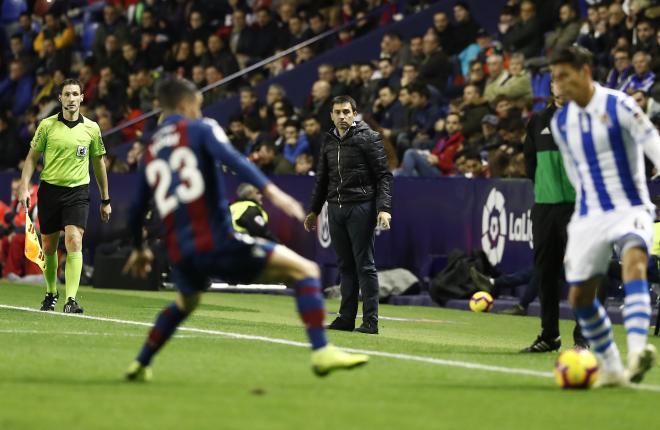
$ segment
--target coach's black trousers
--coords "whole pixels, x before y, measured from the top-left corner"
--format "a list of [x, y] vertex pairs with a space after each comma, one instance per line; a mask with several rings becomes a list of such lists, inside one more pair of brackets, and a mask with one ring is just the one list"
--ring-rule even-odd
[[377, 216], [375, 202], [336, 205], [328, 204], [329, 227], [331, 240], [337, 255], [341, 280], [340, 284], [341, 302], [339, 313], [342, 319], [349, 321], [354, 321], [357, 315], [359, 291], [362, 290], [363, 310], [363, 321], [378, 322], [378, 298], [379, 288], [374, 258], [374, 244], [376, 220]]
[[559, 305], [561, 286], [563, 279], [563, 262], [567, 241], [567, 227], [573, 212], [574, 204], [535, 204], [532, 210], [535, 270], [537, 271], [539, 284], [539, 296], [541, 304], [541, 315], [542, 331], [541, 336], [545, 339], [554, 339], [559, 336]]

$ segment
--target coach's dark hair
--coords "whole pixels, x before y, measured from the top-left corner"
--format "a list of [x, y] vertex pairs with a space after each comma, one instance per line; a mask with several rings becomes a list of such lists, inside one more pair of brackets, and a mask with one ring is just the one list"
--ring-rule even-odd
[[550, 61], [550, 65], [567, 64], [576, 69], [580, 69], [584, 66], [587, 65], [591, 67], [593, 63], [593, 56], [590, 51], [582, 47], [576, 46], [568, 46], [556, 50], [551, 57]]
[[59, 90], [59, 94], [61, 94], [65, 86], [72, 85], [77, 85], [82, 93], [83, 87], [80, 81], [76, 79], [70, 78], [68, 78], [64, 80], [60, 86]]
[[333, 107], [338, 104], [343, 104], [348, 103], [350, 104], [353, 111], [353, 112], [357, 112], [357, 104], [355, 100], [351, 97], [347, 95], [341, 95], [334, 97], [332, 100], [332, 107]]
[[187, 97], [194, 97], [198, 90], [194, 84], [186, 79], [178, 78], [174, 78], [172, 79], [168, 79], [159, 84], [157, 90], [157, 98], [161, 107], [166, 110], [175, 110], [181, 100]]

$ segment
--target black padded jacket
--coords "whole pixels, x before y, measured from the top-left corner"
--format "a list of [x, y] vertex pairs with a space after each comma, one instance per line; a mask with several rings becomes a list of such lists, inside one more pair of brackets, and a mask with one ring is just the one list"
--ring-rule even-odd
[[388, 164], [380, 135], [362, 121], [356, 121], [355, 125], [350, 128], [342, 139], [336, 134], [334, 128], [326, 134], [320, 152], [316, 174], [316, 180], [311, 201], [311, 211], [318, 214], [326, 200], [330, 203], [339, 205], [369, 201], [375, 199], [377, 211], [383, 211], [391, 213], [393, 177], [388, 168]]

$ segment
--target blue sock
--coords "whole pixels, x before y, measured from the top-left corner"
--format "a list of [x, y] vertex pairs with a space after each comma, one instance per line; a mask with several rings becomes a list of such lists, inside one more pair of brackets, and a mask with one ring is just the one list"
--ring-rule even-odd
[[181, 322], [185, 320], [188, 314], [179, 309], [177, 305], [173, 302], [166, 307], [158, 316], [137, 359], [143, 365], [148, 366], [153, 357], [158, 351], [170, 338], [174, 333]]
[[625, 295], [623, 312], [624, 324], [627, 334], [628, 352], [639, 352], [646, 346], [651, 314], [651, 307], [648, 283], [646, 280], [634, 280], [624, 284]]
[[613, 333], [610, 320], [604, 308], [601, 304], [598, 299], [595, 299], [590, 306], [575, 309], [575, 313], [581, 328], [583, 334], [596, 354], [604, 365], [607, 372], [619, 372], [623, 370], [622, 364], [619, 353], [613, 338]]
[[324, 301], [321, 292], [320, 280], [316, 278], [306, 278], [295, 283], [294, 287], [295, 289], [297, 308], [300, 316], [306, 328], [307, 334], [313, 350], [324, 347], [327, 343], [324, 325], [323, 325], [325, 316]]

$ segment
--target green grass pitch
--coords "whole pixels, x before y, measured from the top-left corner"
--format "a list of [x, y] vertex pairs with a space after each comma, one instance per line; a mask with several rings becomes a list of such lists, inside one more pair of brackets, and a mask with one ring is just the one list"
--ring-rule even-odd
[[[148, 328], [144, 326], [24, 311], [0, 307], [0, 429], [191, 429], [530, 429], [651, 429], [657, 424], [660, 401], [660, 369], [654, 369], [645, 379], [646, 390], [620, 389], [580, 391], [561, 391], [549, 377], [556, 354], [522, 355], [516, 351], [533, 340], [538, 331], [539, 319], [474, 313], [434, 308], [381, 306], [381, 315], [406, 320], [382, 320], [380, 336], [330, 332], [331, 341], [339, 346], [404, 355], [396, 357], [373, 356], [368, 366], [319, 379], [310, 372], [308, 350], [299, 346], [230, 337], [212, 332], [181, 331], [154, 360], [154, 382], [147, 384], [128, 384], [122, 380], [123, 372], [140, 347]], [[258, 295], [209, 294], [184, 327], [304, 342], [305, 338], [292, 298]], [[174, 297], [174, 293], [80, 289], [79, 300], [90, 316], [151, 323], [159, 310]], [[0, 284], [0, 304], [36, 308], [44, 295], [41, 287]], [[625, 351], [625, 338], [622, 326], [615, 326], [616, 340]], [[570, 341], [572, 324], [562, 321], [563, 340]], [[335, 312], [339, 303], [329, 300], [328, 309]], [[520, 374], [520, 368], [538, 372], [531, 375]], [[660, 337], [650, 339], [660, 350]], [[419, 357], [438, 359], [422, 362]]]

